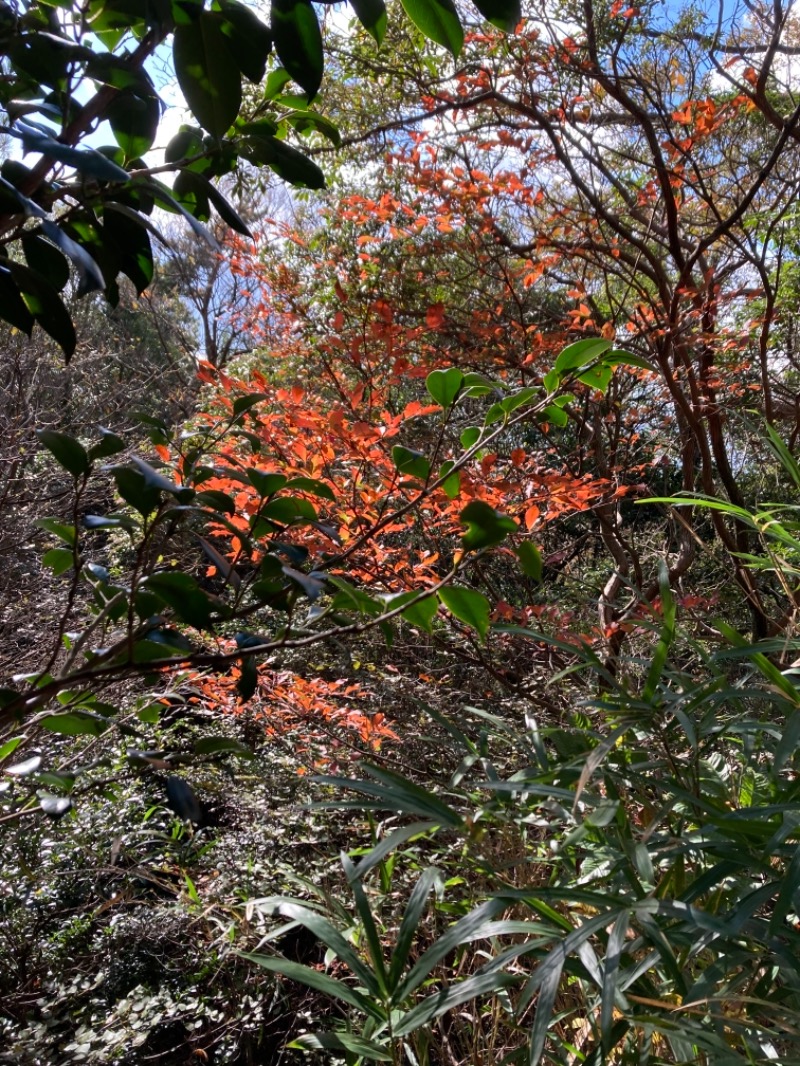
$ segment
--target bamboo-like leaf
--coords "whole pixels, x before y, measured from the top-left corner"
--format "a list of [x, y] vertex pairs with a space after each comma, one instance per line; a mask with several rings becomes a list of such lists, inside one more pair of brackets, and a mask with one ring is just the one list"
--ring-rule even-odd
[[279, 912], [284, 916], [290, 918], [306, 928], [315, 936], [346, 965], [373, 997], [380, 997], [381, 989], [375, 974], [363, 962], [355, 949], [327, 919], [316, 911], [299, 903], [284, 901], [278, 905]]
[[375, 1001], [363, 995], [343, 982], [313, 968], [279, 957], [237, 952], [239, 956], [262, 968], [278, 974], [321, 992], [336, 1000], [344, 1002], [380, 1022], [385, 1022], [385, 1016]]
[[394, 988], [393, 999], [394, 1004], [401, 1004], [409, 994], [418, 988], [437, 963], [452, 951], [485, 932], [493, 918], [506, 907], [505, 899], [493, 898], [479, 905], [457, 922], [424, 953], [401, 982]]
[[492, 994], [518, 983], [520, 978], [512, 974], [499, 971], [494, 971], [474, 975], [462, 981], [449, 985], [436, 994], [427, 998], [403, 1015], [393, 1029], [394, 1036], [399, 1038], [410, 1034], [451, 1010], [482, 995]]
[[392, 991], [396, 988], [407, 962], [413, 941], [429, 897], [437, 878], [437, 870], [427, 868], [422, 874], [413, 889], [404, 913], [396, 939], [389, 968], [389, 984]]
[[354, 895], [357, 910], [361, 919], [363, 928], [376, 982], [382, 996], [387, 996], [389, 989], [388, 979], [383, 954], [383, 950], [374, 917], [361, 880], [355, 873], [354, 865], [347, 855], [343, 854], [341, 858], [344, 871]]

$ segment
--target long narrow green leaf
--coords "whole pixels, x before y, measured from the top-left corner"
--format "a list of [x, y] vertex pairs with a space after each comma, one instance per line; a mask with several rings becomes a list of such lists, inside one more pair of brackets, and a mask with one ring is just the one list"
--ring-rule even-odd
[[344, 983], [310, 967], [278, 957], [246, 953], [237, 953], [242, 957], [262, 968], [278, 974], [321, 992], [336, 1000], [339, 1000], [363, 1012], [382, 1024], [387, 1019], [377, 1003]]
[[394, 1035], [399, 1038], [410, 1034], [454, 1008], [479, 996], [494, 993], [518, 983], [520, 978], [512, 974], [495, 971], [475, 975], [445, 988], [436, 994], [427, 998], [403, 1015], [393, 1030]]
[[[463, 821], [459, 815], [436, 797], [415, 786], [409, 788], [381, 784], [363, 780], [328, 776], [324, 775], [311, 778], [315, 783], [347, 789], [375, 797], [381, 802], [377, 805], [372, 805], [372, 809], [377, 809], [420, 816], [429, 819], [435, 819], [437, 823], [463, 829]], [[346, 803], [334, 801], [312, 805], [321, 808], [334, 808], [344, 807]], [[351, 803], [349, 807], [359, 806]]]
[[668, 569], [666, 563], [662, 561], [659, 571], [659, 584], [663, 622], [659, 642], [653, 655], [652, 662], [643, 690], [643, 699], [649, 702], [654, 696], [669, 654], [670, 648], [675, 636], [676, 607], [670, 586]]
[[329, 921], [316, 911], [300, 903], [284, 902], [277, 907], [280, 913], [304, 926], [344, 963], [372, 995], [380, 996], [381, 989], [375, 975], [362, 961], [353, 947]]
[[435, 833], [441, 828], [440, 823], [429, 821], [419, 821], [400, 827], [385, 837], [373, 848], [359, 859], [358, 863], [353, 867], [353, 878], [362, 879], [376, 866], [401, 845], [415, 838]]
[[617, 917], [609, 937], [603, 969], [603, 979], [601, 997], [601, 1013], [600, 1018], [601, 1042], [606, 1054], [609, 1054], [613, 1045], [614, 1009], [621, 994], [617, 982], [621, 957], [630, 924], [630, 913], [623, 910]]
[[432, 868], [423, 871], [412, 891], [399, 928], [390, 964], [389, 975], [389, 984], [392, 990], [395, 990], [406, 965], [413, 941], [416, 934], [430, 894], [437, 879], [438, 871]]
[[539, 984], [539, 992], [530, 1039], [529, 1066], [538, 1066], [543, 1054], [547, 1035], [551, 1021], [553, 1009], [560, 985], [563, 969], [567, 954], [566, 941], [552, 949], [546, 961], [539, 966], [537, 972], [541, 977]]
[[481, 904], [457, 922], [424, 953], [404, 979], [394, 990], [393, 1002], [399, 1004], [422, 983], [437, 963], [452, 951], [483, 933], [493, 918], [507, 906], [505, 899], [493, 898]]
[[394, 1061], [394, 1056], [383, 1047], [372, 1042], [348, 1033], [319, 1032], [303, 1035], [286, 1046], [291, 1049], [336, 1051], [350, 1053], [368, 1061], [389, 1062]]
[[345, 874], [353, 892], [356, 905], [364, 930], [367, 946], [372, 964], [376, 982], [383, 997], [387, 997], [389, 988], [381, 943], [374, 917], [361, 881], [355, 874], [354, 865], [347, 855], [343, 854], [341, 858]]

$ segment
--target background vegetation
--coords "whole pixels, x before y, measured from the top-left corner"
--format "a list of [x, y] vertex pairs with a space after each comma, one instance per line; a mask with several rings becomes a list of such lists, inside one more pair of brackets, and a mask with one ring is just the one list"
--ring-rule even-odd
[[[237, 4], [91, 2], [2, 7], [4, 131], [10, 146], [0, 177], [0, 316], [3, 320], [0, 571], [0, 1061], [17, 1064], [379, 1062], [425, 1066], [492, 1063], [796, 1063], [800, 1056], [798, 573], [798, 182], [797, 23], [791, 3], [663, 11], [661, 5], [496, 3], [354, 3], [351, 11], [275, 0], [268, 12]], [[161, 123], [165, 61], [188, 104], [185, 123], [168, 138]]]

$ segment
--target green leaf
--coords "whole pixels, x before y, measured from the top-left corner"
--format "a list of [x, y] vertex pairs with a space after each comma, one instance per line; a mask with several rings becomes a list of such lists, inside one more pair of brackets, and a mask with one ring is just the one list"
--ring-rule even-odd
[[212, 10], [221, 11], [225, 18], [222, 31], [230, 41], [230, 51], [236, 60], [243, 75], [254, 84], [259, 84], [264, 78], [267, 60], [272, 48], [272, 39], [270, 31], [253, 10], [234, 0], [214, 0]]
[[284, 474], [264, 472], [255, 468], [249, 467], [246, 472], [247, 478], [262, 498], [267, 498], [272, 496], [287, 484], [288, 479]]
[[532, 541], [524, 541], [517, 547], [516, 552], [520, 563], [520, 567], [525, 575], [537, 582], [541, 581], [543, 564], [542, 557], [540, 551]]
[[80, 149], [72, 147], [30, 125], [18, 121], [14, 129], [8, 131], [21, 139], [26, 151], [38, 153], [72, 167], [83, 176], [100, 182], [119, 183], [127, 183], [130, 177], [126, 171], [95, 149]]
[[613, 374], [613, 367], [605, 363], [602, 363], [578, 375], [577, 380], [591, 388], [601, 392], [605, 393], [612, 378]]
[[160, 494], [157, 489], [147, 484], [144, 477], [140, 472], [127, 467], [116, 467], [112, 472], [119, 493], [123, 500], [140, 513], [143, 517], [147, 517], [158, 508], [160, 500]]
[[255, 692], [258, 686], [258, 669], [255, 656], [250, 656], [242, 659], [240, 675], [237, 685], [237, 692], [239, 696], [240, 702], [245, 703], [251, 699]]
[[110, 724], [100, 716], [89, 712], [74, 712], [49, 715], [41, 720], [42, 727], [52, 732], [70, 736], [86, 735], [97, 737], [110, 728]]
[[59, 576], [74, 566], [74, 557], [73, 552], [65, 548], [54, 548], [45, 553], [43, 557], [43, 564], [53, 570], [55, 576]]
[[304, 0], [271, 0], [271, 28], [276, 51], [281, 62], [292, 78], [305, 92], [309, 102], [315, 97], [321, 85], [324, 63], [322, 39], [317, 16], [311, 3]]
[[456, 368], [450, 368], [446, 370], [437, 370], [428, 375], [426, 382], [426, 389], [437, 404], [446, 409], [450, 407], [457, 397], [464, 383], [464, 374]]
[[61, 523], [55, 519], [51, 518], [44, 518], [36, 521], [35, 525], [52, 533], [71, 547], [75, 546], [77, 534], [74, 526]]
[[293, 981], [303, 984], [332, 998], [344, 1002], [380, 1022], [385, 1021], [383, 1013], [377, 1004], [345, 983], [335, 979], [322, 972], [307, 966], [292, 962], [284, 958], [236, 952], [243, 958], [262, 968], [282, 975]]
[[512, 974], [496, 970], [490, 970], [447, 985], [439, 992], [419, 1002], [410, 1010], [401, 1016], [392, 1033], [398, 1038], [408, 1035], [426, 1026], [433, 1020], [461, 1005], [478, 997], [493, 994], [518, 982], [519, 978]]
[[154, 273], [154, 263], [150, 235], [142, 217], [125, 213], [120, 210], [121, 205], [107, 203], [103, 218], [103, 242], [116, 250], [119, 269], [132, 281], [139, 295], [151, 284]]
[[522, 16], [520, 0], [475, 0], [476, 6], [485, 19], [500, 29], [511, 33], [520, 21]]
[[176, 75], [181, 89], [193, 113], [202, 126], [218, 139], [230, 129], [241, 108], [241, 78], [239, 66], [229, 50], [229, 39], [225, 34], [226, 19], [218, 12], [201, 10], [196, 17], [177, 26], [174, 36], [173, 52]]
[[649, 702], [654, 696], [665, 664], [667, 660], [670, 648], [675, 636], [676, 618], [676, 606], [669, 582], [669, 573], [666, 563], [662, 562], [659, 571], [659, 586], [663, 621], [659, 641], [654, 653], [643, 691], [643, 699]]
[[395, 991], [408, 961], [412, 946], [430, 894], [440, 874], [436, 869], [431, 868], [423, 871], [412, 891], [397, 933], [390, 963], [389, 976], [390, 991]]
[[564, 349], [556, 359], [555, 371], [562, 375], [567, 371], [582, 367], [595, 362], [612, 348], [612, 342], [601, 338], [590, 338], [573, 343]]
[[421, 481], [426, 481], [430, 474], [430, 463], [421, 452], [397, 445], [392, 448], [392, 459], [399, 473], [415, 478]]
[[[0, 262], [0, 317], [7, 323], [30, 337], [34, 326], [35, 320], [22, 297], [9, 269]], [[69, 268], [64, 259], [67, 270], [69, 276]]]
[[35, 272], [47, 278], [54, 288], [59, 292], [63, 290], [70, 278], [70, 269], [68, 259], [51, 243], [38, 234], [31, 232], [26, 232], [22, 238], [22, 247], [28, 266]]
[[285, 1046], [291, 1049], [339, 1051], [368, 1061], [389, 1062], [394, 1062], [394, 1056], [384, 1048], [363, 1038], [344, 1032], [339, 1033], [323, 1032], [302, 1035]]
[[383, 0], [350, 0], [352, 6], [360, 23], [372, 36], [380, 48], [384, 38], [387, 26], [386, 8]]
[[21, 762], [6, 768], [4, 772], [16, 777], [24, 777], [29, 776], [37, 771], [42, 766], [42, 755], [34, 755]]
[[445, 479], [441, 487], [450, 500], [457, 498], [461, 492], [460, 477], [460, 472], [457, 470], [452, 473], [450, 472], [456, 464], [452, 461], [448, 460], [441, 465], [439, 472], [439, 478]]
[[72, 807], [72, 801], [66, 797], [59, 797], [51, 795], [47, 793], [40, 794], [39, 803], [40, 807], [44, 813], [53, 818], [57, 819], [63, 817]]
[[613, 366], [622, 365], [627, 365], [647, 370], [655, 374], [659, 373], [658, 368], [652, 363], [640, 356], [635, 355], [625, 350], [614, 349], [604, 356], [603, 361], [609, 365]]
[[490, 623], [490, 605], [485, 596], [474, 590], [458, 586], [448, 586], [438, 591], [439, 598], [446, 608], [458, 619], [477, 631], [482, 639], [485, 639]]
[[[438, 601], [434, 594], [419, 600], [403, 610], [402, 617], [412, 625], [420, 628], [429, 633], [433, 632], [433, 621], [438, 611]], [[387, 597], [386, 604], [387, 608], [394, 610], [405, 602], [413, 600], [419, 595], [413, 591], [398, 594]]]
[[166, 781], [166, 788], [169, 807], [181, 818], [197, 824], [202, 820], [202, 806], [191, 785], [182, 778], [176, 775], [170, 775]]
[[498, 512], [482, 501], [474, 500], [461, 511], [460, 522], [468, 527], [468, 532], [462, 536], [462, 545], [466, 551], [478, 550], [499, 544], [510, 534], [516, 532], [518, 526], [515, 520]]
[[280, 94], [288, 83], [292, 80], [288, 71], [285, 68], [279, 67], [271, 71], [267, 79], [264, 87], [263, 96], [265, 100], [272, 100]]
[[560, 407], [553, 405], [549, 405], [537, 414], [540, 422], [552, 423], [559, 428], [564, 428], [568, 423], [569, 419], [567, 414]]
[[158, 96], [154, 93], [143, 93], [130, 90], [118, 93], [105, 110], [105, 116], [109, 122], [114, 138], [127, 160], [136, 160], [147, 153], [155, 141], [161, 116], [161, 106]]
[[92, 461], [99, 458], [106, 458], [125, 450], [126, 446], [124, 439], [111, 431], [106, 429], [100, 428], [101, 440], [89, 449], [89, 457]]
[[411, 20], [426, 37], [448, 49], [453, 57], [457, 57], [463, 46], [464, 35], [455, 6], [451, 0], [401, 0], [403, 8]]
[[12, 754], [22, 742], [26, 738], [23, 736], [17, 736], [10, 739], [1, 745], [0, 746], [0, 762], [2, 762]]
[[41, 275], [19, 262], [9, 261], [8, 268], [26, 306], [38, 324], [63, 349], [67, 362], [71, 358], [77, 343], [75, 331], [71, 318], [56, 289]]
[[204, 629], [209, 627], [215, 606], [190, 575], [177, 571], [169, 571], [149, 575], [142, 584], [148, 590], [173, 609], [178, 618], [197, 629]]
[[471, 449], [480, 439], [482, 431], [480, 427], [469, 427], [460, 434], [460, 444], [467, 450]]
[[287, 489], [296, 488], [332, 502], [335, 502], [336, 498], [331, 488], [325, 483], [316, 479], [305, 477], [295, 477], [288, 481], [286, 485]]
[[268, 166], [280, 177], [296, 186], [314, 189], [321, 189], [325, 187], [325, 176], [320, 168], [297, 149], [273, 136], [260, 136], [248, 135], [240, 144], [241, 154], [256, 166]]

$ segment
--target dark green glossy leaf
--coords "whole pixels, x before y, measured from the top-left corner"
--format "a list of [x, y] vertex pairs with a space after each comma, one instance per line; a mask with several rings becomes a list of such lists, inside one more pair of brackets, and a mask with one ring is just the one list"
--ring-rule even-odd
[[36, 321], [61, 347], [68, 362], [75, 349], [77, 341], [71, 317], [56, 290], [44, 277], [18, 262], [9, 261], [9, 269], [25, 304]]
[[401, 0], [403, 8], [411, 20], [427, 38], [443, 46], [455, 57], [460, 53], [464, 39], [463, 30], [453, 0]]
[[465, 550], [470, 551], [489, 547], [499, 544], [511, 533], [515, 532], [518, 527], [515, 520], [496, 511], [483, 501], [474, 500], [461, 511], [460, 521], [469, 528], [462, 538], [462, 543]]
[[28, 265], [32, 270], [46, 277], [57, 291], [63, 290], [70, 278], [70, 269], [68, 259], [54, 245], [39, 235], [32, 232], [23, 235], [22, 242], [23, 251]]
[[19, 330], [29, 336], [31, 335], [35, 320], [23, 299], [9, 269], [0, 264], [0, 318], [14, 328]]
[[450, 407], [457, 397], [464, 383], [464, 374], [456, 368], [450, 368], [446, 370], [437, 370], [428, 375], [426, 382], [427, 390], [436, 403], [445, 408]]
[[241, 78], [239, 65], [231, 54], [228, 37], [225, 32], [226, 20], [221, 13], [210, 11], [200, 11], [197, 17], [178, 26], [174, 36], [173, 54], [177, 79], [188, 104], [199, 123], [214, 136], [220, 138], [228, 131], [238, 114], [241, 106]]
[[145, 479], [141, 473], [128, 467], [117, 467], [112, 471], [120, 496], [145, 518], [157, 509], [160, 501], [160, 495], [159, 491], [146, 483]]
[[449, 586], [439, 590], [438, 596], [446, 608], [458, 619], [477, 631], [483, 640], [488, 632], [490, 621], [490, 605], [485, 596], [474, 590], [457, 586]]
[[512, 32], [520, 21], [522, 16], [520, 0], [475, 0], [475, 5], [487, 21], [499, 28], [508, 32]]
[[379, 47], [382, 43], [387, 27], [386, 9], [383, 0], [350, 0], [352, 6], [361, 25], [372, 35]]
[[177, 571], [169, 571], [149, 575], [143, 586], [168, 605], [182, 621], [198, 629], [204, 629], [209, 627], [214, 610], [214, 605], [207, 595], [200, 589], [194, 578], [187, 574]]
[[241, 143], [242, 155], [255, 165], [269, 167], [280, 177], [294, 185], [314, 189], [321, 189], [325, 187], [325, 178], [321, 169], [296, 148], [274, 137], [248, 135]]
[[424, 481], [430, 476], [430, 463], [421, 453], [397, 444], [392, 449], [392, 459], [399, 473]]
[[20, 763], [5, 768], [5, 772], [16, 777], [26, 777], [37, 771], [42, 766], [42, 756], [37, 754], [32, 756]]
[[223, 32], [229, 40], [231, 53], [235, 58], [243, 75], [254, 84], [260, 83], [264, 78], [267, 60], [272, 48], [272, 39], [270, 31], [253, 10], [234, 0], [214, 0], [212, 10], [221, 12], [225, 18]]
[[103, 217], [103, 235], [107, 243], [116, 250], [119, 268], [133, 283], [139, 296], [151, 284], [154, 273], [154, 263], [149, 228], [140, 217], [134, 218], [108, 205]]
[[75, 477], [80, 477], [88, 473], [90, 469], [89, 456], [81, 443], [73, 437], [67, 434], [52, 430], [39, 430], [35, 433], [42, 445], [49, 450], [59, 464]]
[[25, 123], [18, 122], [12, 133], [21, 139], [26, 151], [36, 152], [72, 167], [81, 175], [101, 182], [124, 183], [128, 181], [128, 173], [95, 149], [78, 149], [69, 146]]
[[92, 256], [78, 243], [69, 236], [56, 223], [46, 219], [42, 224], [43, 233], [55, 245], [72, 261], [78, 272], [79, 278], [78, 296], [84, 295], [94, 291], [103, 290], [106, 284], [102, 271]]
[[304, 0], [271, 0], [271, 28], [276, 51], [281, 62], [292, 78], [305, 92], [309, 101], [315, 96], [321, 84], [324, 64], [321, 32], [315, 11], [311, 3]]
[[45, 793], [41, 795], [39, 801], [40, 807], [45, 814], [52, 818], [57, 819], [62, 817], [70, 811], [73, 805], [71, 800], [66, 797], [59, 797]]
[[91, 447], [88, 454], [91, 460], [99, 458], [106, 458], [125, 450], [126, 444], [124, 440], [114, 432], [100, 427], [101, 440]]
[[556, 360], [554, 370], [562, 376], [566, 371], [589, 365], [597, 361], [612, 348], [612, 342], [601, 338], [591, 338], [572, 343], [560, 353]]
[[151, 148], [155, 140], [161, 116], [161, 107], [159, 99], [156, 94], [142, 94], [131, 91], [118, 93], [105, 112], [115, 141], [122, 150], [126, 159], [133, 160], [145, 155]]
[[257, 689], [258, 683], [258, 670], [256, 661], [254, 656], [250, 656], [242, 659], [240, 675], [237, 685], [237, 692], [241, 702], [245, 703], [251, 699]]

